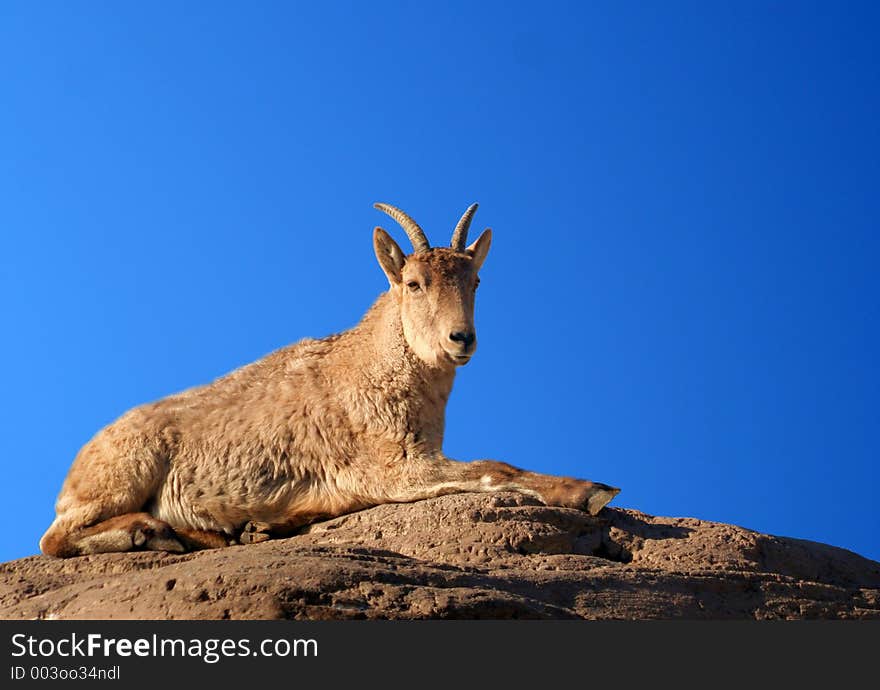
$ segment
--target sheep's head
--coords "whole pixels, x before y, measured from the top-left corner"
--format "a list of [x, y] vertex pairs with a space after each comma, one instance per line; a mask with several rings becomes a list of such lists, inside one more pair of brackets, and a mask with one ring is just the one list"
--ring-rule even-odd
[[396, 208], [385, 204], [375, 204], [377, 208], [391, 216], [405, 229], [415, 250], [407, 257], [393, 239], [380, 227], [374, 229], [374, 248], [380, 265], [388, 278], [400, 309], [404, 335], [409, 346], [421, 360], [436, 366], [462, 365], [468, 363], [476, 348], [476, 335], [474, 325], [475, 292], [479, 281], [478, 272], [486, 257], [491, 243], [491, 230], [486, 229], [476, 241], [466, 247], [467, 233], [478, 204], [469, 207], [455, 228], [450, 247], [431, 248], [423, 231], [408, 215]]

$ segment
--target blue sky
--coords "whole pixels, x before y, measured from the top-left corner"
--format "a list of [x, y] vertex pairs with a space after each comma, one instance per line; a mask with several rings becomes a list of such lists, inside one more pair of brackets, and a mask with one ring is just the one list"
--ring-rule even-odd
[[767, 532], [833, 543], [879, 560], [880, 336], [877, 283], [880, 150], [878, 7], [870, 3], [747, 2], [605, 3], [120, 3], [7, 2], [0, 5], [0, 285], [3, 312], [0, 503], [7, 527], [0, 542], [0, 560], [34, 554], [65, 473], [80, 445], [128, 408], [216, 377], [292, 341], [349, 328], [387, 285], [372, 253], [371, 228], [380, 223], [403, 242], [403, 233], [370, 205], [380, 200], [404, 207], [441, 244], [468, 203], [481, 202], [475, 225], [495, 230], [477, 303], [478, 355], [458, 376], [448, 411], [446, 453], [461, 459], [492, 457], [537, 471], [586, 477], [624, 487], [615, 504], [653, 513], [731, 522]]

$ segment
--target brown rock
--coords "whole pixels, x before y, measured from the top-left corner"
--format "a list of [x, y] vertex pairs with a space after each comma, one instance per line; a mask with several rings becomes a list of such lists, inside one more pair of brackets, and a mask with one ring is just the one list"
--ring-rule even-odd
[[692, 519], [653, 517], [632, 510], [606, 509], [597, 518], [571, 509], [549, 508], [516, 494], [463, 494], [403, 505], [386, 505], [314, 525], [306, 533], [287, 539], [182, 555], [145, 552], [91, 556], [62, 560], [36, 556], [0, 565], [0, 618], [186, 619], [367, 618], [621, 618], [880, 618], [880, 564], [839, 548], [816, 543], [761, 534], [730, 525]]

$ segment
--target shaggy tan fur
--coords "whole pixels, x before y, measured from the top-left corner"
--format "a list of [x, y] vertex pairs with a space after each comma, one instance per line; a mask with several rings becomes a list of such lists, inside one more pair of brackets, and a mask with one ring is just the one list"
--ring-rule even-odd
[[307, 523], [383, 503], [406, 502], [454, 492], [513, 490], [533, 495], [548, 504], [581, 508], [596, 514], [619, 490], [587, 481], [536, 474], [494, 461], [457, 462], [442, 455], [444, 413], [457, 367], [469, 361], [476, 347], [473, 318], [477, 274], [492, 241], [489, 229], [463, 251], [438, 247], [406, 256], [382, 228], [375, 228], [373, 248], [391, 285], [353, 329], [321, 340], [302, 340], [211, 383], [132, 410], [102, 430], [78, 452], [56, 503], [57, 516], [40, 542], [42, 552], [59, 557], [143, 548], [176, 551], [244, 543], [290, 534]]

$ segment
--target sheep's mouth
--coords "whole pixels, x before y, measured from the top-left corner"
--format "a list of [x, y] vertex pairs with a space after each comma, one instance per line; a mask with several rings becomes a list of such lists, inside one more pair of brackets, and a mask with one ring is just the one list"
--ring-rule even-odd
[[447, 356], [451, 362], [457, 366], [462, 366], [468, 363], [472, 357], [473, 352], [469, 353], [461, 353], [453, 354], [448, 351], [444, 350]]

